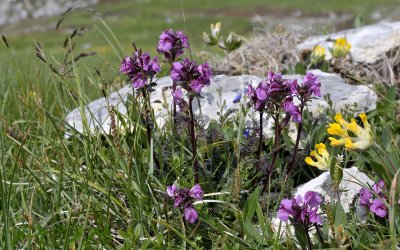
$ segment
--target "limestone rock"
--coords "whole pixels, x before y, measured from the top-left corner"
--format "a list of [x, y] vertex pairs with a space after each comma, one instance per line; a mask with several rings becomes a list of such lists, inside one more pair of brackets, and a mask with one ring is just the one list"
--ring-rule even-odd
[[[359, 193], [359, 190], [363, 187], [368, 187], [369, 184], [371, 186], [375, 183], [367, 175], [359, 171], [356, 166], [351, 168], [344, 169], [342, 182], [340, 184], [339, 190], [340, 190], [339, 194], [340, 202], [345, 212], [349, 212], [349, 207], [355, 195]], [[332, 184], [332, 180], [329, 171], [326, 171], [319, 176], [300, 186], [295, 189], [294, 194], [294, 198], [298, 195], [304, 196], [307, 191], [315, 191], [321, 193], [325, 197], [325, 201], [330, 201], [333, 199], [334, 195]]]
[[[238, 93], [244, 95], [244, 89], [249, 84], [256, 85], [265, 78], [251, 75], [232, 76], [218, 75], [212, 77], [210, 86], [203, 88], [202, 94], [203, 98], [200, 98], [201, 110], [203, 120], [207, 123], [212, 119], [219, 120], [220, 105], [225, 101], [226, 109], [234, 109], [240, 107], [232, 101]], [[67, 123], [81, 133], [85, 131], [82, 120], [81, 111], [86, 118], [88, 126], [91, 132], [110, 133], [110, 119], [108, 109], [112, 104], [124, 116], [127, 112], [126, 103], [128, 96], [133, 93], [131, 86], [127, 86], [110, 94], [108, 99], [101, 98], [90, 103], [83, 109], [78, 107], [68, 114], [66, 118]], [[311, 71], [318, 77], [322, 84], [321, 91], [322, 96], [329, 94], [334, 106], [337, 111], [349, 105], [357, 104], [357, 111], [367, 111], [375, 108], [377, 97], [374, 92], [365, 86], [346, 84], [344, 80], [339, 76], [334, 74], [325, 73], [318, 70]], [[151, 93], [151, 103], [155, 113], [157, 123], [160, 127], [165, 123], [172, 98], [168, 87], [172, 85], [172, 80], [168, 77], [164, 77], [157, 80], [158, 85], [155, 92]], [[322, 97], [312, 101], [308, 107], [311, 112], [316, 115], [320, 112], [323, 112], [323, 107], [328, 107], [328, 103]], [[301, 83], [303, 76], [298, 75], [285, 75], [283, 78], [298, 79]], [[196, 114], [200, 116], [200, 110], [198, 106], [198, 102], [194, 101], [194, 109]], [[272, 124], [271, 122], [266, 122], [265, 130], [267, 134]], [[65, 137], [69, 137], [70, 133], [67, 133]]]
[[379, 23], [355, 29], [351, 29], [328, 35], [310, 37], [300, 44], [298, 46], [299, 51], [312, 50], [314, 46], [318, 45], [323, 46], [326, 50], [326, 55], [327, 59], [331, 58], [329, 50], [332, 46], [332, 40], [342, 37], [346, 37], [351, 46], [350, 54], [353, 61], [361, 63], [373, 63], [382, 58], [384, 53], [399, 46], [400, 44], [400, 22], [381, 22]]
[[[351, 168], [344, 169], [343, 178], [339, 188], [340, 192], [340, 202], [345, 212], [348, 213], [349, 211], [349, 207], [351, 204], [355, 195], [359, 193], [359, 190], [363, 187], [368, 187], [368, 185], [373, 186], [374, 181], [370, 179], [367, 175], [359, 171], [356, 166]], [[333, 198], [334, 192], [333, 194], [332, 182], [329, 171], [326, 171], [319, 176], [313, 179], [308, 182], [297, 187], [293, 192], [293, 197], [297, 197], [300, 194], [303, 198], [307, 191], [313, 191], [321, 193], [325, 200], [326, 201], [331, 201]], [[281, 222], [279, 218], [273, 217], [271, 220], [271, 224], [274, 231], [278, 233], [279, 229], [283, 238], [286, 234], [286, 230], [287, 230], [285, 222]], [[363, 208], [359, 206], [356, 211], [357, 214], [362, 221], [365, 221], [367, 211]], [[294, 234], [294, 230], [293, 226], [289, 226], [291, 233]], [[313, 234], [316, 228], [312, 228], [311, 234]], [[290, 221], [288, 224], [290, 225]]]

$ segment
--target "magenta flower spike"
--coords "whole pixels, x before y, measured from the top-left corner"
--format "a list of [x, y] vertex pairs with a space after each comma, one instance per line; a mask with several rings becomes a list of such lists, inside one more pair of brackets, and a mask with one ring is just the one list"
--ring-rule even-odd
[[193, 207], [193, 202], [196, 200], [202, 200], [203, 198], [203, 191], [200, 185], [198, 184], [194, 185], [190, 190], [187, 188], [178, 188], [174, 183], [172, 186], [168, 186], [167, 189], [167, 194], [173, 199], [174, 203], [174, 207], [180, 207], [184, 209], [184, 219], [190, 223], [194, 223], [198, 218], [198, 214], [197, 212]]
[[125, 57], [121, 63], [120, 72], [128, 76], [131, 81], [134, 88], [139, 89], [143, 88], [148, 82], [148, 79], [154, 77], [156, 73], [158, 73], [161, 69], [157, 57], [151, 59], [149, 53], [142, 53], [139, 51], [135, 51], [132, 57]]
[[371, 212], [378, 216], [382, 218], [386, 217], [388, 209], [382, 202], [380, 199], [376, 198], [377, 199], [374, 199], [369, 209], [370, 209]]
[[198, 200], [202, 200], [203, 196], [203, 191], [200, 185], [198, 184], [197, 184], [191, 188], [190, 191], [190, 195], [191, 197], [196, 199]]
[[189, 222], [190, 223], [194, 223], [198, 218], [198, 214], [197, 212], [193, 207], [189, 206], [184, 208], [184, 214], [185, 220]]
[[310, 226], [310, 224], [315, 224], [322, 225], [322, 220], [318, 212], [319, 207], [322, 202], [322, 198], [321, 194], [313, 191], [308, 191], [303, 198], [299, 195], [295, 198], [289, 199], [283, 199], [280, 204], [280, 207], [278, 213], [278, 218], [283, 221], [287, 223], [290, 218], [293, 222], [293, 223], [302, 224], [306, 226]]
[[127, 58], [124, 58], [121, 64], [120, 71], [122, 73], [126, 75], [128, 75], [132, 73], [134, 69], [133, 65], [131, 61], [131, 58], [129, 57], [125, 57]]
[[386, 217], [388, 214], [388, 209], [384, 203], [383, 201], [387, 201], [387, 198], [383, 192], [383, 187], [384, 189], [385, 184], [383, 180], [379, 180], [378, 182], [373, 184], [372, 188], [374, 192], [372, 192], [366, 188], [361, 188], [359, 192], [360, 195], [359, 204], [377, 216], [381, 217], [382, 218]]
[[172, 64], [171, 72], [171, 76], [172, 80], [176, 82], [189, 92], [199, 94], [204, 86], [209, 86], [211, 81], [211, 70], [208, 64], [206, 63], [199, 65], [195, 62], [186, 58], [180, 62], [176, 62]]
[[184, 49], [189, 47], [189, 45], [187, 37], [180, 31], [175, 32], [171, 29], [163, 31], [159, 38], [159, 41], [157, 49], [158, 53], [163, 54], [166, 61], [170, 63], [172, 63], [184, 53]]

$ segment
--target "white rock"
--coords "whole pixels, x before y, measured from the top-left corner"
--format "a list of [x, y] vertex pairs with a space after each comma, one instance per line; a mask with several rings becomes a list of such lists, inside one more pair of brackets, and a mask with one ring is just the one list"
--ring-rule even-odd
[[[240, 92], [243, 97], [244, 88], [249, 84], [256, 85], [265, 78], [250, 75], [232, 76], [218, 75], [212, 77], [210, 86], [203, 88], [202, 95], [205, 98], [200, 98], [201, 109], [203, 116], [203, 120], [207, 123], [212, 119], [219, 120], [218, 112], [220, 111], [219, 105], [225, 100], [227, 109], [238, 108], [238, 104], [233, 103], [235, 96]], [[359, 85], [352, 85], [346, 84], [340, 76], [333, 74], [325, 73], [315, 69], [313, 72], [318, 77], [321, 82], [321, 92], [322, 96], [328, 94], [333, 102], [335, 110], [339, 111], [347, 105], [352, 105], [356, 102], [358, 111], [367, 111], [375, 108], [377, 97], [368, 87]], [[110, 119], [108, 109], [112, 104], [121, 114], [125, 115], [127, 111], [125, 103], [129, 94], [132, 94], [132, 89], [129, 85], [123, 88], [110, 94], [108, 99], [101, 98], [88, 104], [84, 110], [85, 116], [91, 132], [97, 132], [108, 134], [110, 131]], [[154, 110], [158, 125], [162, 126], [167, 118], [169, 105], [172, 101], [170, 90], [165, 88], [172, 85], [172, 80], [168, 77], [164, 77], [157, 80], [158, 85], [155, 92], [151, 93], [151, 102]], [[84, 131], [81, 115], [82, 108], [76, 108], [66, 116], [67, 123], [81, 133]], [[316, 115], [323, 110], [322, 107], [328, 107], [328, 103], [321, 97], [312, 101], [309, 106], [309, 110]], [[293, 79], [297, 79], [301, 82], [303, 77], [299, 75], [285, 75], [284, 78]], [[196, 115], [201, 114], [196, 100], [194, 103], [194, 108]], [[267, 135], [272, 123], [268, 122], [264, 124]], [[66, 133], [66, 137], [69, 137], [70, 133]], [[165, 95], [166, 103], [163, 102]]]
[[[372, 186], [374, 182], [368, 176], [361, 172], [355, 167], [351, 167], [353, 168], [344, 169], [343, 178], [339, 188], [340, 192], [340, 202], [345, 212], [348, 213], [349, 211], [349, 207], [351, 204], [355, 195], [359, 193], [359, 190], [363, 187], [368, 187], [368, 185]], [[326, 201], [330, 201], [333, 199], [334, 195], [332, 184], [332, 182], [329, 171], [328, 171], [321, 174], [321, 175], [298, 187], [293, 191], [293, 197], [300, 195], [304, 197], [305, 193], [309, 191], [313, 191], [321, 193], [324, 197]], [[286, 233], [286, 223], [281, 221], [278, 217], [273, 217], [271, 221], [272, 228], [276, 232], [281, 231], [281, 236], [285, 237]], [[361, 220], [365, 222], [366, 215], [366, 211], [363, 207], [358, 207], [356, 212]], [[290, 222], [288, 222], [290, 231], [294, 236], [294, 227], [290, 225]], [[313, 227], [310, 233], [312, 234], [316, 231]]]
[[[349, 207], [355, 195], [359, 193], [359, 190], [363, 187], [368, 187], [368, 185], [373, 186], [374, 181], [370, 179], [367, 175], [359, 171], [356, 166], [351, 168], [344, 169], [342, 182], [340, 184], [339, 191], [340, 189], [339, 196], [340, 202], [345, 212], [349, 212]], [[321, 193], [325, 197], [325, 201], [331, 201], [334, 196], [332, 180], [329, 171], [326, 171], [319, 176], [300, 186], [295, 189], [293, 196], [301, 195], [303, 198], [307, 191], [313, 191]]]
[[312, 50], [314, 46], [318, 45], [323, 46], [326, 50], [326, 56], [328, 60], [332, 57], [328, 49], [332, 47], [333, 42], [328, 40], [336, 39], [341, 37], [345, 37], [351, 45], [350, 55], [354, 62], [365, 63], [373, 63], [383, 57], [384, 53], [399, 46], [400, 42], [400, 22], [381, 22], [376, 24], [362, 27], [361, 28], [345, 30], [340, 32], [328, 35], [310, 37], [297, 46], [300, 51], [308, 50]]

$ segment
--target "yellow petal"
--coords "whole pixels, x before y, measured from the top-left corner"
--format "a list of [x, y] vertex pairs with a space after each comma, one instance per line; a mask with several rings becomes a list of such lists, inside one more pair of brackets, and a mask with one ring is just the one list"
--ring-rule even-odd
[[345, 139], [343, 139], [337, 140], [337, 139], [333, 137], [330, 137], [327, 139], [331, 141], [330, 145], [333, 146], [340, 146], [345, 144]]
[[316, 167], [317, 163], [318, 162], [312, 161], [314, 160], [310, 157], [306, 157], [305, 160], [305, 161], [308, 165]]
[[343, 121], [344, 121], [342, 115], [339, 113], [337, 113], [334, 118], [335, 121], [339, 123]]
[[352, 118], [350, 123], [348, 123], [348, 129], [352, 132], [357, 135], [358, 133], [358, 129], [359, 127], [356, 122], [354, 118]]
[[345, 148], [349, 150], [355, 150], [357, 149], [355, 144], [352, 142], [350, 138], [345, 138]]
[[340, 124], [336, 123], [331, 123], [333, 124], [329, 124], [329, 128], [327, 130], [328, 133], [332, 135], [346, 135], [345, 131], [342, 128]]

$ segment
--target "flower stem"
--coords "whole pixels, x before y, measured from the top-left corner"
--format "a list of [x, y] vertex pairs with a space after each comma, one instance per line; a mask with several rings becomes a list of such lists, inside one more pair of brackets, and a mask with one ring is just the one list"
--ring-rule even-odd
[[260, 119], [259, 136], [259, 144], [258, 151], [257, 156], [258, 154], [258, 160], [259, 162], [257, 166], [257, 171], [260, 171], [261, 169], [261, 155], [262, 151], [263, 137], [263, 112], [260, 112]]
[[[297, 161], [297, 156], [300, 139], [303, 126], [303, 124], [301, 121], [298, 125], [297, 135], [295, 145], [293, 151], [293, 156], [290, 164], [286, 172], [286, 176], [289, 176], [291, 173]], [[302, 105], [301, 104], [300, 113], [302, 117], [302, 115], [304, 106]]]
[[268, 168], [267, 171], [265, 178], [264, 191], [266, 191], [268, 187], [269, 182], [269, 178], [272, 173], [273, 173], [276, 161], [278, 154], [279, 140], [280, 130], [279, 117], [279, 113], [277, 110], [274, 118], [275, 124], [275, 129], [273, 153], [271, 164]]
[[[173, 121], [175, 125], [176, 121], [176, 112], [177, 114], [176, 107], [176, 101], [174, 97], [173, 100]], [[176, 85], [175, 81], [173, 81], [172, 90], [173, 91], [177, 90], [176, 89]]]
[[325, 243], [322, 234], [320, 227], [316, 224], [314, 225], [318, 236], [319, 240], [322, 245]]
[[310, 250], [314, 249], [312, 247], [312, 242], [308, 232], [308, 227], [306, 226], [304, 227], [307, 240], [307, 245], [309, 250]]
[[[145, 106], [145, 110], [146, 114], [142, 118], [146, 126], [146, 131], [148, 143], [149, 147], [151, 147], [152, 139], [152, 128], [150, 122], [150, 113], [151, 115], [150, 106], [151, 108], [150, 102], [150, 98], [145, 89], [142, 89], [142, 93], [144, 100]], [[155, 163], [158, 170], [160, 170], [160, 164], [157, 157], [156, 156], [156, 155], [153, 151], [153, 158]]]
[[189, 98], [189, 102], [190, 122], [190, 131], [192, 148], [192, 152], [193, 158], [192, 156], [193, 162], [193, 166], [194, 174], [195, 184], [198, 184], [199, 180], [198, 173], [198, 167], [197, 150], [196, 139], [194, 127], [194, 116], [192, 104], [193, 100], [193, 96], [191, 95]]

